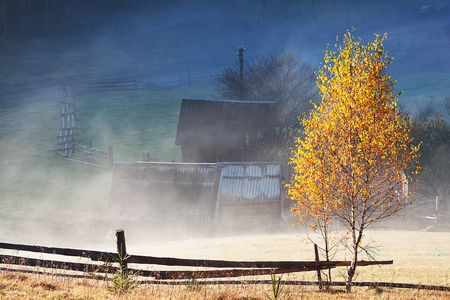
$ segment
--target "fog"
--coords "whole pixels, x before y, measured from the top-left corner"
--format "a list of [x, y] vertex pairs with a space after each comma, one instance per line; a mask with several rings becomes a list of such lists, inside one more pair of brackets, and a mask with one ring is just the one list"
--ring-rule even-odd
[[[244, 59], [249, 62], [264, 55], [294, 52], [317, 71], [323, 58], [323, 52], [348, 30], [365, 41], [373, 40], [373, 33], [389, 33], [385, 49], [395, 58], [388, 71], [398, 82], [397, 91], [404, 90], [399, 103], [409, 114], [418, 115], [422, 103], [429, 102], [449, 120], [445, 97], [450, 97], [450, 9], [448, 1], [272, 1], [119, 1], [4, 1], [0, 5], [0, 178], [0, 241], [73, 247], [114, 248], [114, 230], [119, 226], [127, 226], [133, 239], [139, 237], [177, 239], [202, 236], [220, 236], [220, 232], [198, 233], [198, 226], [175, 225], [165, 224], [160, 229], [153, 225], [111, 223], [108, 219], [108, 201], [112, 177], [110, 168], [100, 169], [67, 161], [50, 150], [49, 146], [55, 146], [59, 125], [63, 86], [71, 86], [79, 106], [79, 142], [103, 149], [114, 144], [115, 160], [134, 162], [142, 159], [142, 152], [151, 152], [152, 160], [164, 161], [180, 160], [180, 151], [175, 145], [175, 134], [181, 97], [214, 97], [214, 75], [237, 62], [236, 50], [241, 45], [246, 48]], [[291, 232], [292, 216], [288, 215], [280, 224], [280, 232]], [[150, 98], [146, 92], [150, 90], [157, 94]]]

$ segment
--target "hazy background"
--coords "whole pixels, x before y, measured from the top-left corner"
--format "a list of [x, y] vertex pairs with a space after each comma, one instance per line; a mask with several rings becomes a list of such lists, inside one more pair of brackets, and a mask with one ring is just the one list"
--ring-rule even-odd
[[367, 41], [373, 38], [373, 33], [389, 33], [386, 48], [395, 59], [389, 71], [399, 81], [398, 88], [405, 91], [401, 103], [409, 108], [412, 102], [432, 97], [439, 101], [448, 96], [448, 79], [450, 44], [450, 10], [448, 1], [416, 1], [320, 0], [298, 1], [291, 0], [201, 1], [109, 1], [103, 0], [93, 1], [49, 0], [23, 1], [1, 1], [1, 63], [4, 77], [2, 81], [15, 82], [58, 79], [68, 85], [81, 76], [137, 76], [144, 83], [157, 82], [166, 79], [179, 80], [188, 76], [214, 76], [218, 71], [235, 63], [237, 47], [242, 45], [246, 48], [245, 59], [249, 61], [263, 55], [288, 51], [297, 52], [317, 70], [327, 44], [334, 46], [336, 36], [354, 28], [354, 34]]
[[[385, 48], [395, 59], [388, 71], [398, 82], [397, 91], [404, 91], [399, 104], [414, 116], [422, 103], [430, 103], [449, 120], [445, 97], [450, 97], [450, 1], [419, 1], [317, 0], [303, 1], [283, 0], [183, 1], [103, 0], [95, 1], [55, 0], [1, 0], [0, 8], [0, 241], [74, 246], [110, 243], [116, 224], [108, 223], [108, 198], [112, 171], [66, 161], [49, 149], [56, 144], [61, 122], [60, 116], [63, 86], [72, 86], [78, 109], [78, 141], [106, 151], [108, 145], [114, 145], [116, 160], [133, 162], [142, 159], [142, 152], [150, 152], [152, 160], [163, 161], [180, 160], [180, 151], [174, 144], [181, 97], [216, 97], [214, 76], [223, 69], [237, 63], [236, 49], [242, 45], [246, 48], [244, 55], [246, 62], [271, 53], [296, 52], [317, 71], [328, 44], [333, 48], [337, 35], [342, 36], [348, 29], [365, 41], [373, 40], [373, 33], [389, 33]], [[133, 88], [125, 91], [97, 88], [110, 81], [137, 82]]]

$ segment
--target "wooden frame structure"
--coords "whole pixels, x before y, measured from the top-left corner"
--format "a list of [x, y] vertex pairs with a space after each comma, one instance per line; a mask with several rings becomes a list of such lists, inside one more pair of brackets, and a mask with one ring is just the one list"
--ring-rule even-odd
[[[5, 249], [79, 257], [89, 258], [92, 262], [80, 263], [75, 263], [59, 261], [53, 261], [29, 258], [15, 255], [0, 255], [0, 259], [5, 263], [56, 268], [71, 270], [103, 273], [125, 268], [130, 271], [144, 277], [153, 277], [157, 280], [168, 280], [212, 278], [227, 278], [245, 276], [276, 274], [322, 270], [337, 267], [350, 266], [351, 261], [233, 261], [194, 259], [189, 259], [135, 255], [127, 254], [124, 229], [117, 229], [116, 236], [117, 253], [105, 252], [98, 251], [26, 245], [5, 243], [0, 243], [0, 249]], [[196, 270], [153, 271], [131, 268], [127, 264], [157, 265], [185, 267], [196, 267]], [[358, 261], [357, 266], [379, 265], [392, 264], [392, 260], [386, 261]], [[110, 262], [114, 262], [120, 266], [111, 266]]]
[[61, 114], [62, 120], [62, 125], [59, 131], [59, 135], [57, 138], [59, 139], [58, 146], [63, 146], [63, 148], [55, 149], [55, 151], [63, 155], [67, 158], [69, 156], [69, 152], [75, 153], [75, 135], [77, 135], [75, 131], [77, 128], [75, 122], [77, 120], [76, 109], [76, 104], [72, 96], [72, 91], [70, 87], [65, 87], [65, 91], [64, 95], [65, 101], [60, 101], [63, 105]]
[[[63, 106], [60, 114], [62, 118], [62, 125], [59, 130], [59, 136], [55, 137], [60, 140], [57, 142], [58, 149], [51, 147], [53, 151], [64, 156], [65, 159], [68, 160], [85, 164], [98, 167], [105, 167], [105, 160], [108, 166], [112, 167], [114, 159], [113, 156], [113, 148], [110, 144], [107, 151], [100, 150], [92, 147], [91, 142], [89, 142], [89, 147], [76, 142], [75, 137], [77, 135], [76, 130], [77, 129], [76, 124], [77, 119], [76, 104], [72, 96], [72, 89], [69, 87], [65, 87], [64, 100], [60, 102]], [[79, 152], [83, 153], [84, 158], [80, 159], [74, 159], [77, 146]], [[98, 164], [96, 160], [99, 160], [103, 163]], [[68, 158], [70, 153], [71, 153], [72, 158]], [[85, 161], [87, 157], [89, 161]]]

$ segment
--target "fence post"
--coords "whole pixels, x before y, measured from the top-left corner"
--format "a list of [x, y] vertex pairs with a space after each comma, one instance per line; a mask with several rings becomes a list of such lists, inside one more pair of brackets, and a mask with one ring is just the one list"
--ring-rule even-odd
[[439, 196], [436, 196], [436, 203], [435, 208], [437, 212], [439, 209]]
[[[319, 289], [321, 292], [323, 288], [322, 284], [321, 271], [318, 264], [317, 265], [318, 269], [317, 270], [318, 283]], [[314, 244], [315, 257], [315, 261], [318, 262], [319, 262], [319, 257], [318, 248], [317, 244]]]
[[118, 229], [117, 228], [116, 233], [117, 251], [119, 255], [120, 262], [122, 270], [126, 268], [127, 268], [127, 264], [126, 259], [125, 259], [127, 255], [126, 248], [124, 230], [122, 229]]

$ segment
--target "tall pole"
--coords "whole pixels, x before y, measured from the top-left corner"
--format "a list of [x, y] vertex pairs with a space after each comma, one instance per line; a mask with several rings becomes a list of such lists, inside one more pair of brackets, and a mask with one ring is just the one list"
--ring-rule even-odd
[[243, 74], [244, 64], [244, 57], [243, 53], [246, 49], [241, 45], [242, 46], [238, 47], [239, 66], [240, 78], [240, 82], [241, 95], [243, 94], [244, 86], [244, 78]]

